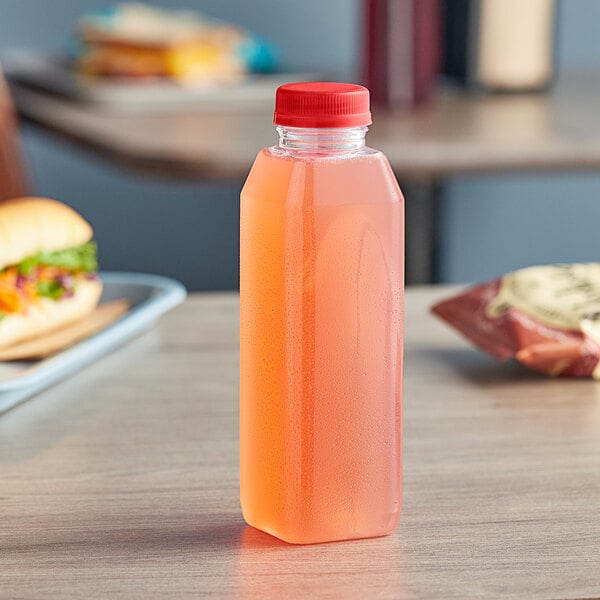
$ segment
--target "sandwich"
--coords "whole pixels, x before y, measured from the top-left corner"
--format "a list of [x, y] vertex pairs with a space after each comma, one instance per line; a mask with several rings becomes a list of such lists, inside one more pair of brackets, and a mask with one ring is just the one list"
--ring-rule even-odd
[[113, 10], [96, 12], [84, 16], [80, 22], [79, 29], [82, 50], [75, 64], [82, 74], [109, 77], [148, 78], [167, 78], [181, 82], [199, 81], [204, 82], [239, 79], [245, 68], [243, 50], [250, 40], [243, 31], [234, 26], [211, 19], [195, 12], [161, 9], [134, 3], [118, 5]]
[[74, 210], [60, 202], [43, 198], [20, 198], [0, 203], [0, 349], [27, 339], [39, 336], [78, 320], [93, 311], [99, 301], [103, 286], [97, 274], [96, 246], [91, 226]]
[[270, 42], [253, 35], [235, 25], [220, 21], [194, 11], [162, 9], [138, 3], [125, 3], [108, 10], [94, 11], [83, 16], [78, 25], [78, 43], [73, 46], [74, 67], [81, 75], [104, 78], [125, 78], [129, 81], [167, 81], [181, 86], [204, 87], [238, 82], [249, 72], [265, 73], [274, 71], [277, 66], [277, 51]]

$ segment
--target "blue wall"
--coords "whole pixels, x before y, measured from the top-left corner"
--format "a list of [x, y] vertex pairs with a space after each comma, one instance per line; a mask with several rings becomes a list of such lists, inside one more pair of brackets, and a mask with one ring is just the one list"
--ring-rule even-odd
[[[180, 184], [145, 179], [108, 167], [94, 158], [33, 130], [25, 131], [25, 143], [37, 192], [63, 199], [84, 213], [95, 224], [104, 268], [142, 270], [174, 275], [194, 289], [221, 289], [237, 285], [237, 196], [241, 184], [224, 186]], [[449, 182], [444, 191], [441, 270], [443, 281], [463, 282], [487, 279], [514, 268], [537, 263], [573, 260], [600, 260], [600, 244], [596, 242], [600, 213], [600, 175], [582, 174], [467, 178], [457, 178]], [[242, 24], [280, 43], [288, 68], [353, 73], [358, 63], [359, 0], [255, 0], [246, 3], [241, 0], [155, 0], [155, 4], [193, 7]], [[111, 2], [94, 0], [1, 0], [0, 47], [23, 46], [57, 49], [63, 45], [67, 30], [83, 10], [102, 7]], [[561, 0], [558, 50], [559, 68], [600, 65], [600, 2], [596, 0]]]
[[458, 179], [451, 182], [445, 191], [442, 206], [443, 237], [441, 247], [441, 270], [444, 280], [450, 282], [465, 282], [487, 280], [505, 272], [530, 265], [574, 261], [600, 261], [600, 176], [587, 173], [569, 176], [554, 174], [533, 177], [524, 175], [505, 177]]

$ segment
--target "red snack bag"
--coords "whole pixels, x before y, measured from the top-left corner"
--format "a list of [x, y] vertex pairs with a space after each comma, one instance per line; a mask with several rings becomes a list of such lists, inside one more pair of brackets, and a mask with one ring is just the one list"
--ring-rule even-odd
[[482, 350], [501, 360], [514, 358], [531, 369], [556, 376], [591, 376], [600, 380], [600, 263], [538, 266], [515, 271], [493, 281], [476, 286], [457, 296], [432, 306], [432, 312], [450, 324]]

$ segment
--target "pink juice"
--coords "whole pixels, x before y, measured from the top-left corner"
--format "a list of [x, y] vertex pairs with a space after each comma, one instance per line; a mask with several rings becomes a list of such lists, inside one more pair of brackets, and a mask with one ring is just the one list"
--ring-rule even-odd
[[303, 127], [282, 132], [293, 136], [293, 148], [285, 144], [260, 151], [243, 190], [241, 199], [240, 444], [241, 503], [245, 519], [251, 525], [292, 543], [310, 543], [384, 535], [397, 527], [401, 501], [401, 426], [403, 303], [403, 198], [384, 154], [364, 147], [364, 127], [304, 131]]

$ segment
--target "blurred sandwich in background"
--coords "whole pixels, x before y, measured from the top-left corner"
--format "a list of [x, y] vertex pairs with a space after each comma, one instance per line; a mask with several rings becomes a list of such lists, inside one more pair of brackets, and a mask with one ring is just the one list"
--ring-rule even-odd
[[205, 85], [235, 81], [250, 72], [270, 72], [276, 65], [275, 52], [271, 44], [250, 34], [239, 27], [207, 17], [197, 12], [185, 10], [168, 10], [135, 3], [119, 5], [111, 9], [86, 15], [80, 20], [78, 29], [79, 47], [75, 64], [79, 73], [103, 77], [121, 77], [141, 79], [168, 78], [178, 83], [192, 85]]

